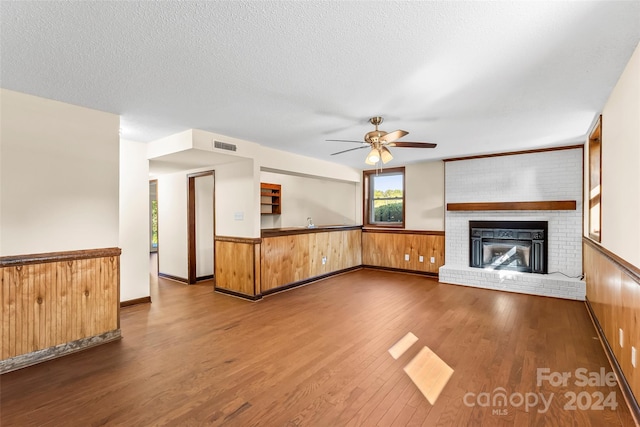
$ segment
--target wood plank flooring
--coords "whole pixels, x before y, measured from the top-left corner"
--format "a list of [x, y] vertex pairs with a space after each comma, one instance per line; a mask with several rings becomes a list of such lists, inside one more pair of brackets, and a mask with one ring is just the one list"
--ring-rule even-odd
[[[527, 426], [628, 426], [634, 424], [618, 387], [576, 386], [575, 369], [584, 368], [589, 372], [611, 371], [583, 303], [579, 302], [446, 285], [426, 277], [366, 269], [352, 272], [252, 302], [212, 292], [211, 283], [190, 286], [162, 279], [152, 284], [152, 303], [121, 309], [122, 340], [0, 376], [0, 425], [5, 426], [189, 426], [212, 425], [239, 426]], [[435, 403], [431, 405], [403, 369], [425, 345], [455, 371]], [[565, 409], [568, 393], [582, 394], [582, 407], [598, 392], [616, 396], [617, 410]], [[573, 374], [567, 384], [555, 387], [547, 382], [537, 386], [536, 368]], [[419, 340], [396, 360], [387, 351], [410, 331]], [[550, 402], [547, 412], [542, 402], [527, 408], [515, 394], [540, 393]], [[512, 403], [492, 405], [500, 386]], [[491, 398], [486, 406], [480, 395]]]

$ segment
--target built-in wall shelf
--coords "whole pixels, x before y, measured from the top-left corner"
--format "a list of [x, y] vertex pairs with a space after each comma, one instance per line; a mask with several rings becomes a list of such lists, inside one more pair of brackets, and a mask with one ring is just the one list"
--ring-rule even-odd
[[261, 215], [266, 215], [281, 214], [281, 184], [261, 183], [260, 185], [261, 207]]
[[574, 200], [566, 200], [562, 201], [539, 201], [517, 202], [482, 202], [460, 203], [447, 203], [447, 211], [491, 211], [514, 210], [576, 210], [577, 206], [577, 202]]

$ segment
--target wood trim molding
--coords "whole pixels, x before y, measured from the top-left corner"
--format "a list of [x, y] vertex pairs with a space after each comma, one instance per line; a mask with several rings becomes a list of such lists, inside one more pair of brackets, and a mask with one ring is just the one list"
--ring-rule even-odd
[[222, 236], [215, 236], [215, 241], [226, 242], [236, 243], [253, 244], [257, 244], [261, 243], [262, 238], [246, 238], [242, 237]]
[[513, 210], [576, 210], [577, 204], [576, 200], [566, 200], [562, 201], [546, 201], [510, 202], [482, 202], [460, 203], [447, 203], [447, 211], [490, 211]]
[[262, 295], [249, 295], [223, 288], [219, 288], [214, 286], [214, 291], [217, 292], [237, 297], [243, 299], [251, 301], [257, 301], [261, 299], [262, 299]]
[[430, 235], [445, 236], [445, 231], [429, 230], [415, 230], [399, 229], [379, 228], [367, 227], [363, 227], [362, 230], [363, 232], [372, 233], [378, 233], [401, 234], [424, 235]]
[[120, 248], [114, 247], [112, 248], [106, 248], [57, 252], [9, 256], [0, 257], [0, 267], [18, 266], [23, 265], [47, 263], [53, 262], [70, 261], [85, 259], [99, 258], [116, 256], [120, 256], [121, 252]]
[[421, 276], [425, 276], [437, 279], [439, 278], [439, 274], [437, 273], [413, 270], [382, 266], [366, 265], [362, 265], [362, 268], [368, 269], [379, 270], [402, 273], [419, 275]]
[[346, 231], [353, 230], [358, 230], [362, 229], [362, 226], [359, 225], [355, 226], [317, 226], [313, 228], [299, 227], [286, 228], [268, 229], [261, 230], [262, 238], [275, 237], [289, 235], [304, 234], [308, 234], [324, 232]]
[[304, 285], [321, 280], [326, 278], [345, 273], [361, 269], [363, 266], [359, 265], [331, 272], [321, 275], [294, 282], [275, 288], [270, 289], [263, 292], [262, 293], [261, 297], [276, 293], [278, 293], [286, 290]]
[[629, 384], [627, 381], [610, 345], [590, 303], [589, 299], [585, 297], [585, 303], [587, 310], [595, 329], [596, 329], [599, 339], [611, 366], [615, 374], [619, 386], [636, 425], [640, 425], [640, 407], [637, 400], [636, 400]]
[[469, 156], [443, 159], [444, 162], [448, 162], [466, 160], [494, 157], [508, 156], [512, 155], [531, 154], [545, 152], [565, 150], [578, 149], [583, 149], [585, 145], [581, 144], [576, 144], [576, 145], [553, 147], [538, 149], [507, 152], [488, 154]]
[[640, 268], [626, 261], [615, 254], [606, 249], [602, 245], [595, 241], [583, 235], [583, 242], [602, 254], [604, 256], [619, 267], [622, 270], [628, 274], [631, 278], [633, 280], [640, 285]]
[[123, 301], [120, 302], [120, 306], [121, 308], [135, 305], [151, 303], [151, 297], [149, 296], [145, 296], [147, 297], [143, 297], [129, 300]]
[[6, 359], [0, 361], [0, 375], [40, 363], [103, 344], [113, 341], [121, 339], [121, 331], [119, 328], [101, 334], [84, 338], [61, 344], [51, 347], [20, 355]]
[[188, 284], [188, 279], [159, 272], [158, 275], [158, 277], [176, 281], [183, 283]]

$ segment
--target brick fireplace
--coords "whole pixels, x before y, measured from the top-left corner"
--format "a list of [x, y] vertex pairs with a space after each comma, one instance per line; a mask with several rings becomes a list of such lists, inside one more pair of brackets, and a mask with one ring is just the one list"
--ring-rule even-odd
[[[494, 157], [487, 157], [445, 162], [445, 192], [448, 209], [445, 215], [445, 265], [439, 269], [440, 282], [499, 290], [580, 300], [584, 300], [586, 292], [582, 274], [582, 148]], [[486, 247], [480, 259], [472, 260], [473, 245], [483, 245], [482, 233]], [[525, 225], [525, 239], [517, 239], [518, 235], [511, 226], [518, 222]], [[527, 264], [540, 261], [532, 256], [531, 251], [538, 251], [538, 255], [545, 255], [544, 268]], [[531, 234], [544, 229], [544, 243]], [[573, 201], [573, 206], [569, 208], [566, 203], [545, 203], [550, 201]], [[480, 236], [473, 236], [475, 228], [480, 231]], [[509, 225], [503, 228], [494, 221]]]

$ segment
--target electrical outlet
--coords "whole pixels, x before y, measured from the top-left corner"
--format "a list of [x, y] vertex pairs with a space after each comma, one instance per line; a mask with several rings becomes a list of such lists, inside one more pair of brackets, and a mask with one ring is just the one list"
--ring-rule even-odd
[[633, 367], [635, 368], [636, 366], [636, 358], [637, 354], [636, 349], [634, 346], [632, 346], [631, 351], [631, 362]]
[[430, 261], [432, 264], [435, 263], [435, 257], [431, 257], [430, 260]]
[[624, 346], [624, 337], [622, 328], [619, 328], [619, 344], [622, 349]]
[[405, 258], [404, 256], [405, 261], [409, 261], [410, 259], [409, 254], [405, 254]]
[[424, 262], [424, 258], [421, 254], [419, 257], [419, 262], [422, 263]]
[[322, 265], [325, 265], [327, 261], [327, 257], [325, 256], [323, 256], [322, 259]]

